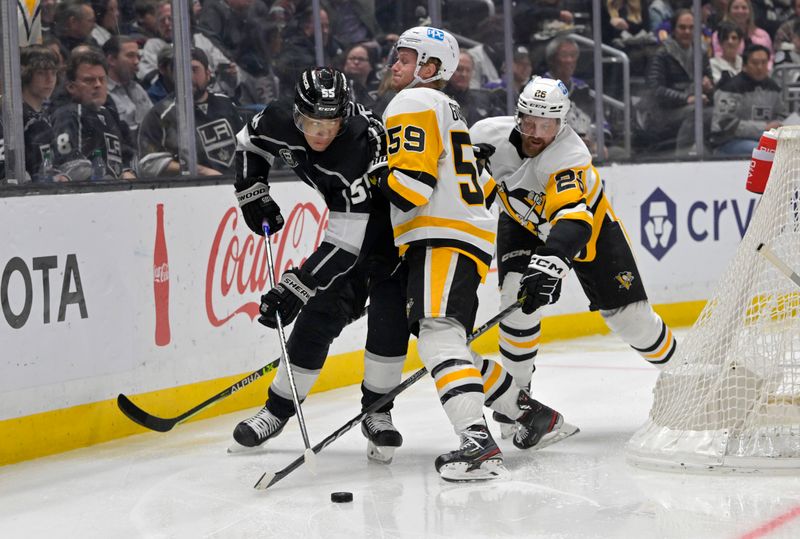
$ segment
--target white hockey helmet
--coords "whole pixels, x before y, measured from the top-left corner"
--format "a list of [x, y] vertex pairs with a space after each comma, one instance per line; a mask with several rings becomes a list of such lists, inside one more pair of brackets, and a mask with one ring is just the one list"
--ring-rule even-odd
[[[459, 48], [457, 40], [447, 31], [431, 27], [420, 26], [409, 29], [400, 35], [396, 44], [396, 49], [407, 48], [417, 52], [417, 66], [414, 72], [414, 85], [418, 83], [426, 83], [441, 79], [445, 81], [449, 80], [457, 68], [459, 59]], [[441, 63], [439, 70], [433, 77], [426, 79], [421, 79], [418, 74], [421, 67], [432, 58], [437, 58]]]
[[571, 103], [568, 90], [561, 80], [538, 77], [534, 77], [523, 89], [518, 99], [517, 106], [517, 115], [522, 114], [547, 118], [554, 118], [560, 120], [562, 129], [566, 125], [565, 121], [570, 108]]

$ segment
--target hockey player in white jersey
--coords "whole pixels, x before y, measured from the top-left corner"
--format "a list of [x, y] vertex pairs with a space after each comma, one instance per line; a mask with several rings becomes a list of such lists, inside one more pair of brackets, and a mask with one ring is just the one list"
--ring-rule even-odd
[[438, 457], [434, 465], [444, 479], [454, 481], [494, 479], [504, 471], [502, 455], [487, 428], [482, 409], [484, 404], [515, 420], [518, 430], [513, 443], [519, 448], [547, 445], [578, 430], [564, 423], [561, 414], [532, 399], [526, 390], [515, 390], [510, 376], [495, 362], [473, 356], [466, 343], [466, 334], [473, 326], [477, 305], [477, 288], [488, 271], [494, 249], [496, 222], [489, 210], [496, 186], [488, 171], [478, 172], [469, 133], [457, 103], [440, 91], [458, 65], [458, 44], [452, 35], [436, 28], [418, 27], [405, 31], [396, 42], [397, 59], [391, 65], [392, 84], [398, 92], [383, 114], [387, 135], [388, 166], [375, 170], [373, 177], [392, 204], [391, 217], [395, 242], [403, 254], [407, 276], [407, 310], [409, 326], [418, 336], [418, 351], [435, 382], [442, 405], [461, 441], [461, 448]]
[[[633, 254], [623, 229], [603, 191], [601, 180], [584, 143], [565, 121], [570, 105], [567, 89], [561, 81], [538, 77], [526, 85], [518, 100], [516, 116], [487, 118], [476, 123], [470, 131], [473, 143], [494, 146], [495, 152], [491, 158], [492, 172], [498, 184], [498, 196], [502, 207], [498, 227], [498, 265], [503, 305], [509, 305], [523, 295], [527, 296], [522, 309], [506, 318], [499, 326], [501, 358], [519, 388], [529, 388], [539, 346], [541, 314], [536, 309], [559, 300], [562, 280], [573, 267], [590, 303], [590, 310], [598, 310], [609, 328], [652, 364], [662, 368], [675, 353], [676, 342], [671, 331], [650, 306]], [[493, 418], [501, 422], [504, 437], [513, 434], [514, 423], [496, 413]]]

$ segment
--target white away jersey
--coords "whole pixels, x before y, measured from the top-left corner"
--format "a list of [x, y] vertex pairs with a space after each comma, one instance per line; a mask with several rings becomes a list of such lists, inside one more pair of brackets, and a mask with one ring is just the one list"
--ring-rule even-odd
[[418, 243], [427, 245], [453, 248], [471, 257], [477, 264], [482, 277], [486, 274], [494, 252], [496, 221], [486, 206], [486, 201], [494, 191], [495, 182], [487, 172], [478, 175], [469, 131], [457, 103], [439, 91], [426, 88], [412, 88], [401, 91], [390, 103], [384, 113], [384, 121], [387, 130], [389, 175], [381, 187], [392, 203], [391, 216], [396, 245], [402, 247]]
[[606, 217], [613, 221], [617, 220], [602, 190], [602, 185], [597, 169], [592, 165], [591, 154], [583, 142], [570, 126], [566, 126], [543, 152], [532, 158], [523, 157], [521, 146], [521, 135], [515, 128], [515, 119], [512, 115], [483, 119], [471, 127], [470, 134], [474, 143], [489, 143], [496, 147], [496, 151], [490, 160], [492, 170], [497, 182], [498, 194], [502, 210], [528, 230], [545, 241], [552, 226], [562, 219], [567, 219], [585, 222], [592, 227], [591, 237], [585, 248], [575, 260], [590, 261], [595, 258], [597, 237]]

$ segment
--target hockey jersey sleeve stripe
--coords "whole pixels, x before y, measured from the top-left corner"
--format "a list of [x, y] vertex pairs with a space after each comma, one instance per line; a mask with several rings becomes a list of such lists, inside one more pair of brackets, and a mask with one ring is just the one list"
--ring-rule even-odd
[[328, 225], [325, 235], [324, 240], [356, 256], [359, 255], [366, 231], [369, 214], [337, 212], [329, 212]]
[[429, 185], [430, 181], [426, 179], [418, 179], [411, 176], [401, 170], [392, 169], [387, 179], [387, 183], [390, 191], [409, 203], [414, 207], [423, 206], [427, 203], [432, 192], [433, 188]]
[[394, 227], [395, 238], [414, 229], [425, 227], [441, 227], [459, 230], [482, 240], [493, 244], [495, 242], [496, 234], [488, 231], [466, 222], [452, 219], [424, 215], [418, 216], [406, 222]]
[[274, 165], [275, 156], [269, 152], [257, 146], [254, 142], [255, 137], [251, 137], [249, 132], [250, 126], [246, 126], [241, 130], [240, 130], [236, 137], [237, 141], [237, 150], [248, 152], [251, 152], [267, 160], [270, 166]]

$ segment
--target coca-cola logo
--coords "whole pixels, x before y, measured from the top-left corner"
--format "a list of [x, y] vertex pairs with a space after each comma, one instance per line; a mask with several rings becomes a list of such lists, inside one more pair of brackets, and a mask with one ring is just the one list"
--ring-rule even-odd
[[[255, 235], [245, 226], [238, 227], [240, 219], [238, 208], [232, 206], [224, 214], [217, 228], [209, 255], [206, 278], [205, 305], [209, 322], [217, 328], [239, 314], [247, 314], [251, 320], [259, 315], [258, 294], [268, 289], [269, 278], [267, 257], [263, 238]], [[283, 229], [270, 237], [277, 280], [286, 269], [301, 265], [310, 254], [319, 247], [327, 227], [328, 215], [327, 207], [321, 209], [311, 202], [297, 203], [289, 213]]]
[[153, 267], [154, 277], [154, 282], [160, 283], [169, 281], [169, 266], [166, 262]]

